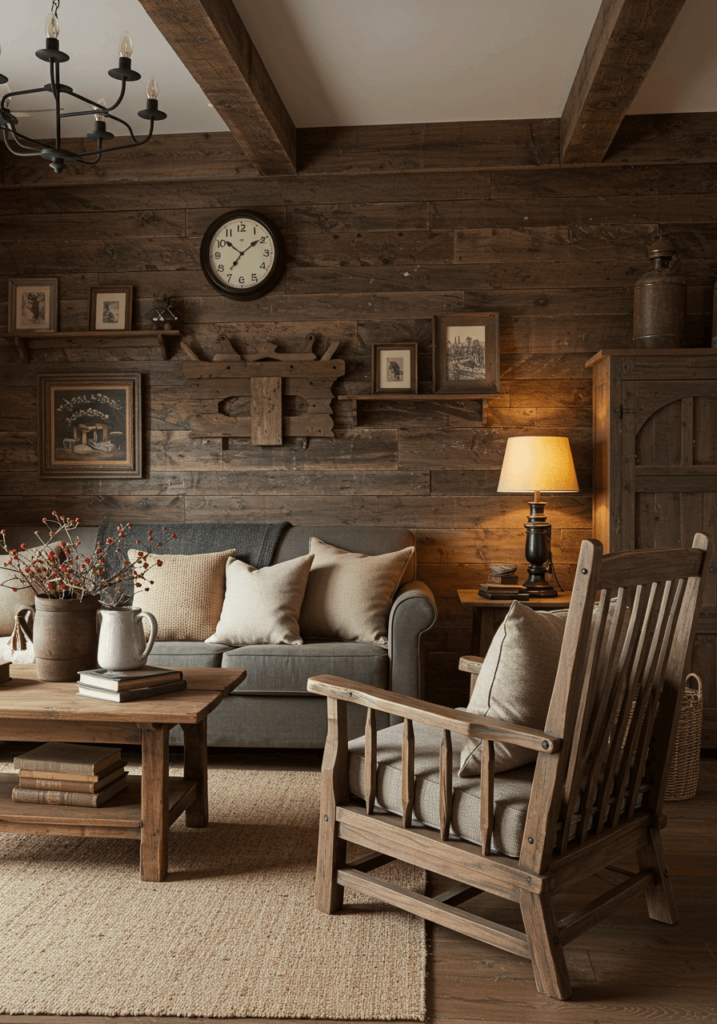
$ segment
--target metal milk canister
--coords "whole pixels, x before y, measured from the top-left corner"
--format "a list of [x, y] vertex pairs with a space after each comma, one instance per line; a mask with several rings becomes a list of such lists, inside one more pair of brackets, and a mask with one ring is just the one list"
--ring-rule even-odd
[[686, 303], [686, 281], [679, 273], [680, 265], [676, 248], [666, 235], [655, 233], [648, 238], [647, 257], [652, 260], [652, 268], [639, 279], [635, 286], [634, 299], [633, 343], [635, 347], [650, 348], [677, 348], [686, 344], [687, 330]]

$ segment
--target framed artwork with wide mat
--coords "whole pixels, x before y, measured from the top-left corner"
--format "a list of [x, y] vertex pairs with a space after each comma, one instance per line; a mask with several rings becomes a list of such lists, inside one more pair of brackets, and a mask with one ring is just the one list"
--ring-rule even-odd
[[55, 478], [138, 478], [142, 476], [141, 415], [141, 374], [79, 374], [44, 376], [38, 377], [39, 443], [39, 476]]
[[456, 313], [433, 316], [433, 392], [440, 394], [499, 394], [499, 313]]
[[12, 334], [53, 333], [58, 330], [58, 277], [50, 278], [10, 278], [9, 283], [8, 306], [8, 331]]

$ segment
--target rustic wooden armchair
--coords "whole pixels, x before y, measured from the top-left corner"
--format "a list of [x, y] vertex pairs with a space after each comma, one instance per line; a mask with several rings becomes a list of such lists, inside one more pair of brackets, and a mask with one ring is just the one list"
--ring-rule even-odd
[[[598, 541], [583, 541], [550, 708], [543, 731], [443, 707], [329, 675], [309, 679], [308, 691], [327, 696], [329, 730], [323, 765], [316, 907], [327, 914], [341, 909], [345, 886], [531, 960], [539, 992], [564, 1000], [572, 994], [563, 947], [631, 898], [645, 892], [651, 919], [675, 924], [677, 913], [661, 839], [664, 794], [710, 545], [704, 534], [695, 535], [693, 547], [604, 554]], [[457, 885], [431, 899], [368, 874], [372, 869], [396, 858], [454, 879]], [[484, 891], [519, 903], [525, 931], [501, 925], [459, 908], [459, 904]], [[555, 896], [588, 875], [609, 883], [609, 890], [560, 921], [554, 905]], [[497, 775], [491, 770], [495, 742], [511, 743], [537, 752], [536, 764]], [[452, 737], [481, 739], [481, 776], [470, 779], [458, 778]], [[347, 742], [347, 703], [367, 707], [365, 737]], [[376, 732], [376, 711], [402, 717], [404, 724]], [[347, 840], [374, 852], [346, 864]], [[636, 854], [637, 871], [610, 866]], [[510, 848], [512, 834], [518, 835], [510, 855], [500, 851]]]

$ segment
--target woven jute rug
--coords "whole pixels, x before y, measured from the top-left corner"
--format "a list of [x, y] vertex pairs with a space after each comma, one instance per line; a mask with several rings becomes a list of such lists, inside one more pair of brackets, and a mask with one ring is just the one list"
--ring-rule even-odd
[[[317, 772], [210, 771], [210, 827], [187, 830], [181, 817], [170, 830], [169, 873], [164, 883], [140, 883], [138, 841], [0, 834], [0, 914], [3, 969], [0, 973], [0, 1014], [110, 1015], [424, 1020], [425, 1012], [425, 933], [423, 921], [348, 890], [345, 911], [329, 917], [313, 909], [319, 797]], [[376, 873], [421, 892], [426, 881], [422, 871], [394, 863]]]

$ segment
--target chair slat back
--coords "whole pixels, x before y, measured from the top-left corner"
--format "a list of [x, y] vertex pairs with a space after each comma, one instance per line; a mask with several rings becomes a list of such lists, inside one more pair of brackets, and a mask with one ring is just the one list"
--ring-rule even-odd
[[667, 764], [686, 675], [709, 546], [706, 536], [697, 534], [691, 548], [624, 552], [603, 557], [600, 543], [593, 541], [583, 542], [554, 691], [545, 728], [547, 733], [563, 737], [564, 745], [558, 758], [539, 755], [525, 832], [533, 840], [529, 847], [525, 839], [521, 859], [534, 870], [544, 870], [555, 848], [558, 854], [632, 818], [640, 805], [659, 813], [663, 801]]

